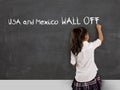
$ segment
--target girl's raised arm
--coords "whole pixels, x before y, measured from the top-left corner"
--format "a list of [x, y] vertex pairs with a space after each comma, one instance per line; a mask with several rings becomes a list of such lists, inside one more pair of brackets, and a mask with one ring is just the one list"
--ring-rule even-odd
[[100, 24], [96, 24], [96, 26], [98, 33], [98, 37], [101, 41], [102, 43], [103, 39], [103, 35], [102, 31], [101, 26]]

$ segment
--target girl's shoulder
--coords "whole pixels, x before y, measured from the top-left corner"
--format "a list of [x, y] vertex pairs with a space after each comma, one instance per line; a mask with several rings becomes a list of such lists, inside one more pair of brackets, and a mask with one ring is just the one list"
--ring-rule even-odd
[[91, 42], [87, 42], [89, 43], [88, 46], [94, 49], [95, 49], [101, 45], [102, 43], [100, 39], [97, 39]]

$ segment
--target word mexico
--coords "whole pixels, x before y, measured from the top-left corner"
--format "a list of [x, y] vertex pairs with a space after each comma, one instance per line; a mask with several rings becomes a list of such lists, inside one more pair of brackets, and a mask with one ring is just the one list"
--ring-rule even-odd
[[40, 25], [59, 25], [57, 24], [67, 25], [71, 24], [72, 25], [80, 25], [82, 23], [86, 25], [91, 24], [93, 24], [93, 22], [98, 23], [99, 19], [99, 17], [89, 17], [87, 16], [82, 19], [77, 18], [79, 17], [62, 17], [59, 19], [54, 20], [56, 19], [46, 19], [48, 20], [40, 19], [31, 19], [25, 20], [15, 19], [11, 19], [13, 18], [8, 19], [8, 24], [11, 25], [35, 25], [33, 24]]

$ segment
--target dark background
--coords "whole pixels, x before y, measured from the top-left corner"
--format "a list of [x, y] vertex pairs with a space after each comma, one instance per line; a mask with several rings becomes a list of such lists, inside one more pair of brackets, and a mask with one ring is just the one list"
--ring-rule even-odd
[[[99, 21], [102, 25], [104, 36], [104, 41], [101, 47], [97, 48], [95, 54], [95, 61], [99, 69], [99, 71], [103, 79], [120, 79], [120, 23], [120, 0], [0, 0], [0, 79], [73, 79], [75, 74], [75, 69], [70, 63], [70, 52], [69, 54], [70, 47], [69, 40], [70, 36], [70, 31], [78, 25], [57, 25], [58, 26], [46, 25], [27, 25], [29, 26], [21, 25], [23, 26], [17, 25], [11, 25], [13, 26], [8, 25], [7, 21], [9, 18], [13, 18], [17, 19], [18, 18], [22, 20], [27, 19], [33, 19], [38, 18], [47, 19], [51, 18], [54, 19], [58, 19], [61, 17], [72, 17], [72, 16], [81, 18], [85, 16], [96, 16], [100, 17], [100, 21]], [[90, 34], [90, 41], [97, 39], [97, 34], [95, 28], [95, 24], [91, 25], [81, 25], [86, 27]]]

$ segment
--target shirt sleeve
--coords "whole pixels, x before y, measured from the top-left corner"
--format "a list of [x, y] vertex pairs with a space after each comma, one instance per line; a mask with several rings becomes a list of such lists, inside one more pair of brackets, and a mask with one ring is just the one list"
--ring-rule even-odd
[[72, 52], [71, 50], [71, 59], [70, 63], [74, 66], [76, 63], [76, 57]]
[[101, 45], [102, 43], [103, 42], [99, 39], [94, 40], [96, 41], [91, 42], [92, 47], [95, 49]]

